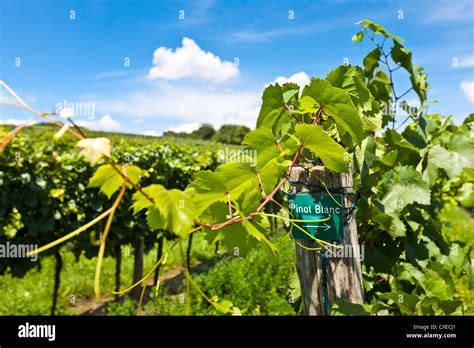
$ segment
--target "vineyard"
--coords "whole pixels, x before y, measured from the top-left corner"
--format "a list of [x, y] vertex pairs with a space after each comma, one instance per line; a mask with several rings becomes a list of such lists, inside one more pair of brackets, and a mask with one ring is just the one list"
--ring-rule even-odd
[[[95, 132], [78, 126], [72, 117], [35, 110], [10, 88], [7, 80], [1, 84], [17, 101], [3, 104], [29, 110], [34, 120], [42, 119], [49, 124], [0, 126], [0, 245], [32, 245], [27, 258], [2, 258], [0, 265], [0, 314], [62, 315], [69, 314], [126, 315], [299, 315], [306, 312], [295, 251], [318, 252], [343, 246], [338, 241], [319, 239], [301, 227], [289, 207], [288, 194], [296, 184], [290, 180], [295, 168], [316, 178], [320, 189], [335, 201], [327, 182], [321, 179], [324, 172], [352, 175], [353, 205], [344, 208], [344, 223], [356, 226], [357, 242], [364, 250], [361, 268], [364, 300], [357, 304], [340, 297], [331, 302], [328, 315], [474, 315], [474, 266], [472, 262], [474, 183], [474, 113], [457, 126], [450, 117], [427, 113], [428, 76], [402, 40], [379, 25], [365, 19], [352, 39], [355, 45], [366, 40], [374, 46], [359, 65], [344, 64], [302, 87], [294, 83], [272, 84], [265, 88], [255, 129], [246, 134], [240, 146], [225, 144], [220, 140], [173, 139]], [[395, 75], [403, 77], [410, 87], [404, 92], [395, 82]], [[419, 107], [410, 106], [405, 99], [411, 92], [419, 101]], [[296, 232], [309, 241], [302, 243]]]

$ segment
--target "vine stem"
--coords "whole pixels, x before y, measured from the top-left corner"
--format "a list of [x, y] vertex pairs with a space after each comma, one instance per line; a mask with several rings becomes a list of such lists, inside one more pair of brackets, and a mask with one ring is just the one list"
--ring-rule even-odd
[[[272, 201], [275, 194], [288, 179], [291, 171], [291, 167], [296, 163], [299, 158], [304, 145], [302, 143], [298, 148], [292, 162], [289, 167], [286, 176], [280, 180], [280, 181], [270, 194], [266, 196], [264, 200], [256, 210], [257, 213], [263, 210], [264, 207], [271, 201]], [[61, 128], [65, 126], [64, 124], [48, 116], [55, 113], [40, 112], [27, 105], [4, 81], [0, 80], [0, 84], [4, 86], [20, 103], [17, 107], [22, 107], [38, 115], [47, 119]], [[155, 204], [154, 199], [144, 192], [140, 186], [127, 178], [118, 167], [118, 166], [109, 156], [103, 155], [103, 157], [112, 168], [128, 183], [137, 191], [139, 192], [148, 200], [153, 204]], [[223, 223], [219, 224], [209, 224], [203, 225], [214, 230], [220, 229], [230, 224], [242, 221], [242, 218], [237, 216], [229, 219]], [[79, 139], [87, 139], [87, 137], [76, 123], [72, 120], [70, 120], [77, 132], [70, 129], [66, 130]], [[311, 124], [317, 123], [323, 111], [320, 107], [312, 120]], [[252, 220], [254, 215], [250, 214], [244, 219]], [[193, 232], [202, 228], [204, 226], [199, 226], [198, 228], [192, 231]], [[54, 242], [57, 244], [64, 239], [60, 239]], [[105, 217], [104, 213], [101, 218]], [[107, 212], [110, 214], [111, 210]], [[50, 247], [53, 245], [46, 245]]]
[[185, 311], [186, 315], [190, 315], [190, 281], [190, 277], [187, 276], [189, 274], [189, 270], [185, 259], [184, 252], [182, 244], [182, 240], [180, 238], [179, 243], [180, 254], [182, 261], [182, 266], [186, 275], [186, 289], [185, 306]]
[[[274, 196], [279, 190], [282, 186], [289, 178], [291, 172], [291, 168], [296, 164], [301, 154], [303, 148], [303, 144], [300, 144], [297, 150], [285, 176], [280, 181], [270, 194], [266, 196], [262, 203], [259, 205], [255, 212], [245, 217], [246, 220], [252, 220], [256, 214], [260, 213], [269, 202], [274, 201]], [[242, 218], [240, 216], [229, 219], [223, 223], [219, 224], [206, 224], [206, 227], [210, 227], [212, 231], [218, 230], [226, 226], [242, 221]], [[316, 124], [320, 118], [320, 117], [324, 109], [319, 108], [311, 122], [311, 124]]]
[[[51, 122], [57, 125], [58, 127], [63, 128], [65, 124], [49, 116], [57, 113], [41, 112], [31, 107], [21, 98], [15, 93], [13, 89], [6, 84], [3, 80], [0, 80], [0, 84], [21, 104], [14, 104], [1, 101], [0, 100], [0, 104], [8, 105], [26, 109]], [[135, 190], [139, 192], [148, 200], [153, 204], [155, 204], [154, 199], [144, 192], [142, 188], [137, 184], [125, 177], [119, 167], [110, 157], [106, 155], [101, 155], [106, 161], [124, 180], [128, 180], [128, 182]], [[68, 120], [73, 126], [76, 131], [69, 129], [66, 130], [77, 138], [81, 140], [88, 139], [88, 138], [76, 123], [72, 119], [68, 118]], [[8, 137], [12, 137], [26, 126], [35, 119], [32, 119], [21, 125], [7, 135], [4, 139]], [[7, 142], [9, 141], [7, 138]]]
[[261, 176], [259, 172], [256, 173], [256, 174], [259, 181], [259, 184], [261, 188], [262, 195], [265, 199], [266, 195], [266, 194], [262, 179], [261, 180]]
[[91, 221], [72, 232], [52, 242], [41, 247], [31, 251], [27, 253], [27, 256], [31, 256], [35, 254], [38, 254], [55, 246], [63, 242], [76, 236], [90, 227], [94, 225], [101, 220], [110, 214], [112, 210], [112, 208], [111, 208], [106, 211]]
[[278, 200], [272, 199], [272, 202], [281, 208], [281, 209], [286, 211], [289, 212], [289, 210], [277, 201]]
[[293, 110], [285, 103], [284, 105], [287, 110], [292, 117], [297, 121], [297, 123], [301, 124], [301, 123], [296, 116], [295, 114], [294, 116]]
[[[111, 227], [114, 215], [117, 208], [121, 201], [126, 189], [127, 178], [122, 184], [122, 188], [113, 205], [111, 208], [106, 225], [104, 229], [104, 232], [100, 240], [100, 244], [97, 262], [96, 265], [96, 270], [94, 284], [94, 291], [96, 295], [97, 300], [100, 301], [100, 278], [102, 263], [105, 251], [106, 240]], [[123, 167], [125, 177], [127, 177], [125, 167]]]
[[229, 214], [229, 218], [233, 217], [232, 216], [232, 209], [231, 198], [230, 193], [227, 193], [228, 207]]
[[[387, 37], [384, 38], [382, 45], [375, 41], [374, 35], [372, 36], [368, 35], [367, 31], [364, 29], [366, 35], [375, 45], [379, 50], [383, 56], [383, 60], [379, 60], [384, 64], [385, 64], [389, 73], [390, 81], [390, 86], [392, 90], [394, 99], [392, 100], [395, 105], [400, 100], [406, 95], [413, 90], [413, 86], [411, 87], [399, 96], [397, 96], [394, 86], [393, 77], [393, 73], [397, 70], [402, 67], [400, 64], [395, 68], [391, 68], [388, 60], [389, 54], [384, 51], [384, 45], [386, 41]], [[397, 128], [397, 131], [410, 117], [410, 116], [404, 120]], [[394, 118], [392, 122], [392, 128], [395, 128], [395, 124], [396, 120], [394, 114]]]

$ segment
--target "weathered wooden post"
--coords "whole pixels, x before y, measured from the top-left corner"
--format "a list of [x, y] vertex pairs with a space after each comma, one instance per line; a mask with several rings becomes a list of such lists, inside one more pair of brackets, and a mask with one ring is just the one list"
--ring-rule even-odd
[[[297, 271], [299, 276], [304, 315], [327, 315], [332, 304], [339, 299], [344, 299], [353, 303], [363, 303], [364, 295], [356, 223], [352, 209], [354, 200], [352, 170], [348, 173], [336, 173], [329, 171], [323, 166], [314, 166], [311, 171], [300, 166], [294, 166], [290, 174], [290, 193], [296, 194], [300, 193], [327, 194], [327, 190], [333, 194], [342, 194], [342, 200], [344, 205], [343, 240], [330, 243], [351, 248], [353, 253], [352, 257], [326, 257], [318, 251], [305, 249], [296, 243], [296, 253]], [[298, 240], [298, 243], [308, 248], [316, 248], [314, 240]]]

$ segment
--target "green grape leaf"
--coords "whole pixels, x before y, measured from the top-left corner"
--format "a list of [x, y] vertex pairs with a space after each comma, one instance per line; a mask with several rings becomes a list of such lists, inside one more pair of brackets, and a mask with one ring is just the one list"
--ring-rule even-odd
[[386, 143], [390, 145], [390, 148], [399, 150], [406, 151], [416, 154], [419, 154], [419, 149], [417, 148], [407, 140], [400, 134], [393, 129], [388, 129], [385, 133], [383, 138]]
[[256, 178], [256, 174], [250, 163], [239, 163], [228, 163], [221, 165], [217, 168], [216, 172], [204, 171], [196, 173], [194, 181], [190, 183], [189, 188], [194, 190], [192, 196], [199, 212], [203, 211], [213, 203], [219, 201], [227, 202], [228, 198], [226, 194], [230, 194], [231, 200], [237, 200], [248, 187], [255, 183]]
[[164, 187], [159, 194], [154, 196], [155, 200], [155, 205], [160, 211], [164, 219], [163, 228], [164, 229], [170, 230], [179, 235], [183, 236], [189, 233], [197, 214], [194, 204], [190, 197], [182, 191], [175, 189], [167, 190]]
[[400, 64], [410, 75], [410, 79], [413, 88], [419, 97], [422, 104], [426, 99], [426, 94], [428, 86], [426, 81], [427, 75], [420, 72], [423, 70], [420, 66], [412, 64], [412, 52], [400, 44], [396, 41], [394, 41], [394, 46], [390, 53], [392, 58], [395, 63]]
[[413, 88], [417, 94], [422, 104], [426, 101], [426, 95], [428, 87], [427, 78], [427, 74], [423, 73], [422, 74], [423, 69], [421, 66], [417, 65], [413, 65], [413, 67], [410, 73], [410, 79]]
[[385, 133], [383, 139], [384, 143], [388, 144], [394, 151], [390, 152], [394, 154], [394, 158], [395, 162], [407, 164], [416, 165], [420, 162], [421, 158], [419, 149], [412, 144], [401, 135], [393, 129], [388, 129]]
[[317, 104], [315, 100], [311, 97], [307, 95], [305, 95], [300, 98], [298, 102], [298, 106], [297, 110], [293, 111], [297, 114], [300, 114], [313, 113], [317, 112]]
[[207, 207], [199, 217], [200, 224], [212, 224], [221, 223], [227, 220], [229, 212], [228, 208], [228, 204], [223, 202], [215, 202], [208, 207]]
[[352, 43], [358, 42], [362, 42], [364, 37], [364, 35], [363, 31], [361, 31], [357, 33], [352, 36]]
[[[206, 224], [216, 224], [221, 223], [228, 220], [228, 216], [229, 212], [227, 203], [221, 202], [215, 202], [208, 207], [200, 214], [199, 219], [199, 223], [203, 225]], [[218, 230], [212, 230], [208, 227], [204, 227], [203, 232], [204, 230], [205, 238], [210, 245], [222, 239], [223, 237], [222, 233], [222, 229]]]
[[335, 316], [342, 315], [347, 315], [366, 316], [371, 314], [372, 309], [372, 305], [366, 304], [361, 304], [353, 303], [349, 302], [344, 299], [337, 299], [331, 309], [331, 315]]
[[283, 93], [283, 100], [286, 105], [294, 96], [298, 94], [299, 90], [299, 86], [295, 86], [298, 88], [294, 89], [290, 89], [284, 92]]
[[410, 295], [402, 291], [397, 292], [377, 293], [378, 298], [392, 301], [397, 305], [403, 315], [416, 315], [416, 306], [420, 299], [419, 295], [414, 290]]
[[369, 20], [365, 19], [355, 23], [358, 24], [363, 24], [362, 28], [368, 28], [374, 32], [376, 34], [380, 34], [388, 38], [390, 38], [401, 43], [405, 41], [399, 37], [393, 35], [388, 32], [384, 27]]
[[390, 101], [390, 96], [392, 92], [390, 79], [381, 69], [377, 69], [377, 71], [373, 79], [371, 79], [368, 85], [370, 91], [375, 99], [386, 102]]
[[373, 77], [373, 74], [375, 69], [380, 66], [379, 65], [380, 55], [381, 55], [380, 50], [376, 48], [370, 52], [364, 57], [363, 62], [365, 70], [365, 74], [368, 78], [370, 81]]
[[354, 105], [358, 110], [362, 117], [364, 130], [373, 133], [382, 128], [382, 113], [378, 104], [371, 94], [365, 83], [364, 71], [359, 66], [341, 65], [339, 67], [329, 72], [326, 78], [333, 86], [343, 89], [349, 94]]
[[278, 182], [285, 174], [290, 166], [291, 162], [290, 160], [284, 160], [280, 157], [277, 157], [268, 162], [260, 171], [260, 176], [267, 195], [271, 192]]
[[406, 227], [397, 215], [395, 214], [390, 215], [379, 211], [376, 207], [373, 210], [374, 215], [372, 215], [372, 221], [378, 224], [379, 228], [388, 232], [392, 238], [400, 236], [405, 236], [406, 232]]
[[104, 155], [109, 157], [111, 152], [111, 144], [109, 139], [105, 138], [90, 138], [86, 139], [83, 139], [78, 142], [77, 146], [82, 148], [79, 154], [84, 157], [94, 166], [100, 159]]
[[257, 159], [256, 164], [257, 168], [260, 169], [264, 167], [268, 162], [274, 158], [279, 156], [279, 151], [277, 141], [270, 128], [261, 127], [248, 133], [242, 142], [242, 144], [246, 146], [247, 149], [252, 150]]
[[474, 207], [474, 184], [472, 183], [464, 183], [458, 191], [458, 194], [456, 195], [456, 199], [460, 202], [462, 206], [466, 208], [470, 208]]
[[364, 138], [363, 129], [363, 124], [360, 116], [357, 110], [354, 106], [349, 95], [342, 88], [333, 87], [329, 81], [312, 77], [310, 85], [305, 86], [302, 96], [306, 95], [311, 97], [318, 103], [325, 113], [333, 118], [338, 128], [338, 131], [342, 134], [346, 133], [350, 135], [355, 143], [360, 144]]
[[282, 85], [283, 99], [286, 104], [290, 104], [298, 100], [298, 93], [301, 87], [297, 84], [292, 82], [287, 82]]
[[164, 229], [165, 225], [165, 221], [159, 209], [153, 208], [149, 208], [147, 212], [147, 222], [149, 227], [153, 230], [155, 230]]
[[398, 43], [397, 41], [394, 41], [394, 46], [391, 51], [390, 53], [392, 58], [395, 63], [399, 64], [403, 67], [409, 72], [411, 72], [412, 68], [412, 55], [411, 51], [406, 48]]
[[[430, 254], [428, 247], [428, 243], [429, 239], [425, 237], [419, 240], [416, 232], [410, 232], [406, 234], [405, 244], [406, 252], [405, 250], [407, 260], [416, 265], [419, 260], [424, 260], [428, 258]], [[408, 224], [412, 229], [418, 224], [412, 223], [414, 222], [408, 220]]]
[[443, 169], [448, 175], [452, 179], [460, 175], [465, 168], [474, 168], [474, 141], [467, 136], [459, 134], [452, 137], [449, 142], [447, 149], [438, 145], [433, 146], [429, 151], [428, 156], [428, 163], [434, 167]]
[[411, 167], [407, 166], [401, 166], [384, 174], [382, 178], [382, 186], [385, 188], [386, 192], [381, 201], [385, 209], [385, 212], [391, 215], [396, 215], [402, 211], [406, 206], [415, 202], [424, 205], [430, 205], [430, 190], [428, 184], [423, 179], [420, 173]]
[[[197, 216], [197, 212], [194, 203], [187, 193], [180, 190], [174, 189], [168, 190], [161, 185], [154, 184], [144, 188], [142, 190], [154, 200], [154, 204], [142, 202], [145, 199], [140, 192], [136, 192], [133, 196], [135, 202], [133, 206], [135, 213], [146, 207], [149, 208], [149, 213], [148, 221], [152, 223], [150, 227], [154, 228], [158, 226], [163, 229], [172, 231], [178, 235], [183, 236], [187, 235], [190, 231]], [[159, 216], [154, 209], [158, 210]]]
[[251, 236], [249, 234], [245, 228], [243, 227], [241, 223], [235, 223], [221, 229], [220, 235], [221, 237], [220, 241], [225, 247], [229, 248], [231, 253], [235, 256], [245, 257], [251, 249], [255, 248], [258, 244], [258, 240]]
[[[132, 208], [135, 214], [144, 209], [150, 208], [154, 207], [154, 203], [149, 200], [146, 196], [139, 192], [135, 192], [133, 195], [133, 199], [134, 203], [133, 202]], [[153, 190], [153, 185], [141, 189], [149, 198]]]
[[[100, 191], [102, 192], [109, 198], [122, 186], [124, 179], [111, 165], [107, 164], [108, 165], [102, 165], [96, 170], [94, 174], [91, 178], [89, 182], [89, 187], [100, 187]], [[129, 180], [135, 184], [139, 182], [142, 171], [141, 169], [135, 166], [125, 165], [125, 171], [127, 176]], [[127, 183], [128, 187], [131, 187], [130, 183]], [[119, 167], [119, 170], [122, 170], [122, 167]]]
[[268, 220], [259, 215], [255, 217], [252, 222], [246, 219], [242, 213], [242, 225], [250, 236], [254, 238], [258, 241], [263, 243], [274, 255], [276, 255], [277, 249], [275, 245], [269, 241], [265, 235], [265, 233], [269, 228], [269, 224]]
[[[262, 192], [258, 182], [255, 182], [255, 185], [249, 187], [243, 194], [240, 198], [238, 202], [239, 202], [240, 209], [243, 214], [249, 214], [255, 212], [255, 211], [261, 203], [262, 199]], [[266, 186], [265, 187], [266, 191], [269, 191]]]
[[340, 88], [345, 90], [349, 95], [354, 103], [354, 105], [358, 104], [362, 104], [368, 101], [370, 97], [370, 92], [364, 84], [365, 79], [363, 69], [357, 66], [345, 65], [340, 65], [335, 69], [331, 71], [327, 74], [326, 79], [330, 82], [332, 86]]
[[292, 118], [285, 106], [283, 94], [284, 93], [283, 88], [278, 84], [267, 86], [262, 97], [262, 104], [257, 121], [256, 128], [264, 127], [272, 130], [274, 134], [279, 133], [283, 124], [287, 122], [291, 122]]
[[195, 174], [194, 180], [190, 183], [189, 188], [194, 189], [193, 199], [199, 211], [203, 211], [212, 204], [217, 201], [226, 201], [226, 188], [223, 180], [219, 173], [213, 172], [207, 170], [205, 171], [201, 171]]
[[427, 295], [430, 296], [437, 297], [442, 300], [449, 300], [453, 296], [454, 290], [454, 286], [453, 281], [449, 273], [449, 271], [444, 268], [444, 265], [437, 261], [431, 262], [428, 267], [423, 268], [423, 278], [420, 282], [420, 286], [424, 289]]
[[225, 184], [226, 192], [230, 194], [232, 199], [237, 199], [248, 187], [252, 185], [254, 178], [255, 180], [256, 175], [250, 164], [246, 163], [227, 163], [222, 165], [217, 168], [217, 172], [220, 176], [222, 180]]
[[345, 149], [328, 135], [321, 126], [304, 124], [304, 125], [296, 125], [296, 134], [303, 144], [303, 146], [311, 151], [320, 158], [326, 167], [331, 170], [337, 172], [347, 172], [349, 167], [349, 162], [345, 159], [347, 158]]
[[[219, 240], [236, 256], [245, 256], [250, 250], [261, 242], [275, 254], [277, 248], [266, 238], [265, 234], [268, 229], [268, 221], [260, 216], [255, 216], [253, 221], [248, 221], [236, 202], [238, 212], [242, 218], [242, 222], [234, 223], [218, 230], [214, 231], [207, 227], [204, 228], [208, 242], [211, 244]], [[218, 202], [211, 205], [200, 217], [200, 221], [204, 223], [209, 223], [214, 224], [228, 220], [228, 208], [227, 204]]]

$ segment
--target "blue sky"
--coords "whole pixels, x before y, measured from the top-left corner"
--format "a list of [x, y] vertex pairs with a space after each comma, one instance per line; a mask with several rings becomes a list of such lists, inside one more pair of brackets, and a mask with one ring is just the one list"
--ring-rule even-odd
[[[104, 1], [0, 0], [0, 77], [36, 109], [52, 111], [58, 108], [74, 106], [77, 121], [90, 128], [138, 133], [159, 134], [166, 129], [192, 130], [205, 121], [218, 126], [228, 123], [255, 125], [264, 85], [289, 79], [304, 83], [308, 76], [324, 76], [347, 58], [350, 64], [362, 64], [363, 57], [372, 47], [370, 43], [352, 44], [351, 37], [358, 29], [354, 22], [367, 18], [383, 25], [391, 32], [405, 39], [405, 45], [413, 51], [414, 62], [424, 67], [430, 84], [429, 99], [439, 101], [429, 107], [429, 111], [453, 116], [457, 123], [474, 110], [474, 3], [470, 1], [419, 0], [415, 1], [271, 1], [144, 1]], [[30, 117], [27, 112], [3, 106], [0, 110], [0, 123], [17, 123]], [[400, 69], [397, 73], [400, 95], [407, 86], [406, 78]], [[0, 99], [11, 100], [9, 96], [2, 92]], [[408, 95], [407, 99], [415, 99], [416, 95]]]

